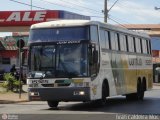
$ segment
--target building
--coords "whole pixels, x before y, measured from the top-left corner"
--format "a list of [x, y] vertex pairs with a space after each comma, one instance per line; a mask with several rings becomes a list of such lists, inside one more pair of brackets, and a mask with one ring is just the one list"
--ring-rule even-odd
[[[24, 49], [23, 54], [26, 56], [27, 52], [27, 47], [28, 35], [26, 36], [17, 36], [13, 35], [15, 36], [7, 36], [3, 38], [0, 38], [0, 69], [5, 72], [9, 72], [12, 65], [15, 64], [17, 66], [19, 66], [19, 52], [17, 46], [17, 42], [19, 39], [23, 39], [25, 42], [25, 47], [22, 49]], [[25, 64], [27, 62], [27, 58], [25, 57], [24, 62], [25, 60]]]
[[153, 59], [152, 57], [153, 64], [153, 78], [154, 82], [160, 82], [160, 24], [124, 24], [123, 26], [131, 30], [140, 31], [148, 33], [151, 38], [152, 50]]

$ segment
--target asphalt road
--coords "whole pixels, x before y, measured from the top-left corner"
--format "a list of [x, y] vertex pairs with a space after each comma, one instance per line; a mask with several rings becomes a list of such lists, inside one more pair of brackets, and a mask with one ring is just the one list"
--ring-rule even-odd
[[66, 102], [60, 102], [59, 107], [58, 109], [53, 109], [49, 108], [46, 102], [28, 102], [13, 104], [1, 104], [0, 107], [0, 115], [1, 113], [4, 118], [6, 114], [11, 118], [13, 117], [22, 120], [36, 119], [37, 120], [47, 119], [62, 120], [94, 120], [101, 119], [99, 120], [125, 119], [132, 119], [132, 117], [140, 117], [136, 119], [140, 119], [160, 119], [160, 116], [156, 116], [160, 114], [160, 87], [156, 88], [155, 88], [151, 91], [146, 91], [144, 101], [127, 101], [124, 96], [119, 96], [112, 98], [108, 98], [108, 103], [104, 106], [100, 106], [96, 104], [93, 102], [86, 103], [76, 102], [70, 102], [64, 103]]

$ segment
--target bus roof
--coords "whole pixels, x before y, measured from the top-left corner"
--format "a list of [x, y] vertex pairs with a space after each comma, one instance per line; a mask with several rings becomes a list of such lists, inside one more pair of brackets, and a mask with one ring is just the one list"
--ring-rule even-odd
[[48, 28], [61, 27], [65, 27], [78, 26], [82, 26], [87, 25], [92, 21], [88, 20], [54, 20], [56, 21], [44, 22], [32, 25], [31, 28], [31, 29], [44, 28]]
[[35, 29], [46, 28], [50, 28], [65, 27], [81, 26], [90, 25], [99, 25], [100, 27], [107, 28], [107, 29], [119, 32], [126, 33], [132, 35], [134, 35], [147, 38], [149, 39], [149, 37], [146, 33], [142, 32], [137, 32], [130, 30], [126, 29], [128, 28], [123, 28], [115, 25], [107, 24], [109, 23], [104, 23], [96, 21], [86, 20], [54, 20], [56, 21], [45, 22], [34, 24], [32, 25], [30, 29]]

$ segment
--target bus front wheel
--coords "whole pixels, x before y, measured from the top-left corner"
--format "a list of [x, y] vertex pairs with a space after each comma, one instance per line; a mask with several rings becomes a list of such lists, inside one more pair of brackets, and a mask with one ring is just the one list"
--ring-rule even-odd
[[58, 101], [47, 101], [49, 107], [53, 108], [57, 108], [57, 107], [59, 103]]
[[105, 105], [107, 102], [106, 96], [107, 98], [109, 95], [109, 90], [108, 85], [106, 81], [104, 81], [102, 85], [102, 97], [101, 102], [102, 100], [102, 105]]

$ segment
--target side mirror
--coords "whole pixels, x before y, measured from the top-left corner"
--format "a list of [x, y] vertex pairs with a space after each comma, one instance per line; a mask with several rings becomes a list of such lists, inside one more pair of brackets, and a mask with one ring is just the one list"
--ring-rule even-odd
[[156, 70], [159, 74], [160, 72], [160, 67], [156, 67], [155, 71]]
[[93, 52], [93, 61], [94, 63], [98, 63], [98, 52], [99, 51], [95, 50]]

